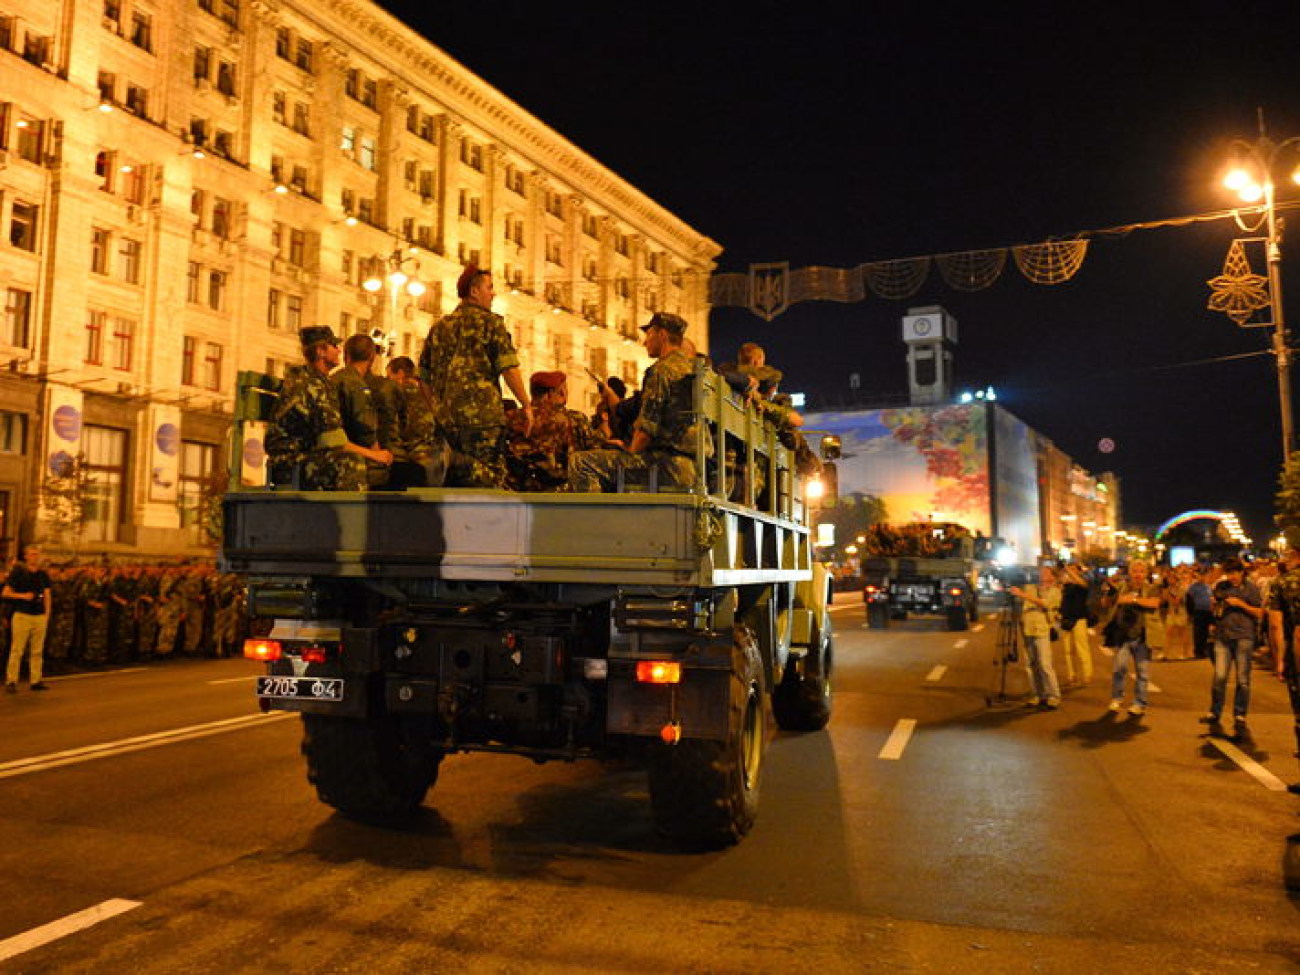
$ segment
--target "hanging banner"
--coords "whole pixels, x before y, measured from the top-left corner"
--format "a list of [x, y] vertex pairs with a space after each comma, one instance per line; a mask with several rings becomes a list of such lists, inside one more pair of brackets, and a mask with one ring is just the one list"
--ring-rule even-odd
[[244, 423], [240, 484], [245, 487], [263, 487], [267, 485], [266, 455], [264, 445], [267, 423], [263, 421], [250, 421]]
[[177, 502], [181, 444], [180, 421], [180, 411], [178, 407], [164, 404], [153, 404], [149, 409], [150, 449], [150, 463], [149, 500], [157, 502]]
[[81, 438], [83, 423], [83, 394], [79, 389], [51, 384], [48, 388], [46, 415], [48, 419], [46, 434], [46, 471], [58, 477], [66, 477], [73, 472], [75, 462], [81, 451]]

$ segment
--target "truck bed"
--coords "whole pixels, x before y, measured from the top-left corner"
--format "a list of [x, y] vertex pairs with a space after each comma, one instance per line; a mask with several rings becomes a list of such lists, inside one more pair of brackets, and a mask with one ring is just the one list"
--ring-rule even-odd
[[227, 494], [222, 565], [226, 570], [265, 576], [415, 577], [448, 580], [711, 586], [811, 579], [811, 541], [807, 527], [788, 519], [693, 493], [527, 494], [492, 490], [439, 488], [390, 492], [296, 492], [255, 490]]

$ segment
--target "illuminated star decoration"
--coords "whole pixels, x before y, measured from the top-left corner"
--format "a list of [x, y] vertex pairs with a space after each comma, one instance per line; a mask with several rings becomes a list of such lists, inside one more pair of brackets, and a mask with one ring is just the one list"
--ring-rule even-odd
[[1208, 309], [1224, 313], [1240, 326], [1245, 325], [1255, 311], [1270, 304], [1270, 298], [1267, 278], [1252, 272], [1241, 240], [1234, 240], [1225, 259], [1223, 273], [1208, 282], [1212, 292], [1208, 305]]

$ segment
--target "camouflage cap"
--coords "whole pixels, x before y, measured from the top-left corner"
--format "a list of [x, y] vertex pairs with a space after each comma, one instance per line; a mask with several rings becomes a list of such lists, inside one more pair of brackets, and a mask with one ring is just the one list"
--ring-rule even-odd
[[781, 371], [773, 367], [765, 365], [759, 366], [745, 364], [737, 367], [737, 371], [744, 375], [753, 376], [760, 386], [775, 386], [781, 382], [783, 375]]
[[340, 340], [329, 326], [310, 326], [299, 329], [300, 342], [303, 349], [307, 349], [320, 342], [327, 342], [334, 345], [340, 344]]
[[647, 331], [656, 327], [662, 328], [671, 334], [680, 338], [685, 334], [688, 324], [683, 318], [675, 314], [663, 312], [656, 312], [648, 323], [642, 327], [641, 331]]

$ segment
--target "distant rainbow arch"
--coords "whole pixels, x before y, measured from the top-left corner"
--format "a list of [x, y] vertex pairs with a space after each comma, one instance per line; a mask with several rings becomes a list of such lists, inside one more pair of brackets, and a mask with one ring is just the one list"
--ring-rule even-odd
[[1203, 519], [1212, 519], [1221, 523], [1227, 519], [1230, 513], [1205, 509], [1198, 509], [1185, 512], [1170, 519], [1160, 526], [1155, 533], [1155, 539], [1159, 540], [1169, 531], [1192, 520]]

